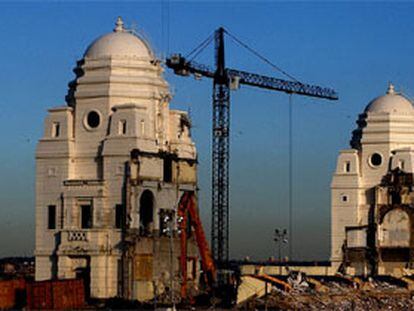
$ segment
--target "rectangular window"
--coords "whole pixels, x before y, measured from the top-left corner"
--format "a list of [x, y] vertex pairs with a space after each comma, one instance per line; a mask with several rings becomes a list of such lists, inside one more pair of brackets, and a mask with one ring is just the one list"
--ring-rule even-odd
[[404, 160], [399, 160], [399, 168], [402, 170], [404, 170], [404, 163], [405, 165]]
[[48, 229], [56, 229], [56, 206], [54, 205], [49, 205], [48, 208]]
[[172, 180], [172, 160], [170, 156], [168, 156], [164, 158], [163, 169], [163, 181], [166, 182], [171, 182]]
[[123, 227], [124, 217], [124, 212], [123, 205], [121, 204], [117, 204], [115, 208], [115, 227], [119, 229]]
[[127, 124], [126, 120], [120, 120], [119, 123], [118, 127], [118, 131], [119, 135], [126, 135], [127, 131]]
[[58, 122], [53, 122], [52, 127], [52, 137], [56, 137], [55, 138], [60, 136], [60, 123]]
[[117, 262], [117, 292], [119, 297], [120, 297], [124, 294], [123, 289], [123, 282], [124, 278], [123, 271], [123, 263], [121, 259], [118, 259]]
[[55, 167], [49, 167], [47, 171], [47, 175], [50, 177], [55, 177], [57, 173], [57, 168]]
[[92, 228], [93, 224], [93, 219], [92, 206], [90, 205], [81, 205], [81, 228], [83, 229], [87, 229]]
[[350, 161], [346, 161], [344, 164], [344, 172], [348, 173], [349, 172], [351, 171], [351, 165]]
[[142, 137], [145, 136], [145, 121], [143, 120], [140, 121], [141, 127], [141, 135]]

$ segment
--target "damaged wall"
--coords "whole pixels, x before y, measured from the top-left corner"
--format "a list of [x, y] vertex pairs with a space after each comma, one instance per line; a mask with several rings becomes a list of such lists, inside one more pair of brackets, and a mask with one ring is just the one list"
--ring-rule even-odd
[[412, 103], [390, 84], [385, 95], [377, 97], [368, 104], [357, 120], [357, 129], [352, 133], [351, 148], [340, 152], [331, 186], [331, 233], [331, 262], [336, 271], [361, 275], [379, 273], [382, 265], [396, 261], [400, 270], [411, 265], [412, 255], [412, 201], [413, 195], [412, 191], [414, 166], [414, 109]]

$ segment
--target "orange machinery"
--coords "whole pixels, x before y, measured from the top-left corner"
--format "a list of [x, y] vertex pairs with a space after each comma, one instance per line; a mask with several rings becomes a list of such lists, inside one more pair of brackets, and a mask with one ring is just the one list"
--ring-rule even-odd
[[212, 256], [202, 225], [201, 220], [198, 213], [195, 195], [194, 192], [186, 191], [181, 197], [177, 212], [179, 228], [181, 233], [180, 238], [181, 253], [180, 260], [180, 265], [182, 278], [181, 291], [181, 296], [183, 299], [187, 298], [187, 253], [188, 225], [192, 225], [191, 226], [195, 235], [196, 242], [200, 253], [202, 269], [204, 273], [204, 278], [209, 290], [212, 290], [212, 287], [216, 279], [216, 268]]

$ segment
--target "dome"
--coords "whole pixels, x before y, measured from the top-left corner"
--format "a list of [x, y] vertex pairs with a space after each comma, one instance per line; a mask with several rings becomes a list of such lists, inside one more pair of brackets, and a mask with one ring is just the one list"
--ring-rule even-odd
[[365, 109], [365, 112], [374, 113], [390, 113], [405, 114], [409, 114], [414, 113], [414, 110], [412, 104], [408, 99], [401, 95], [396, 93], [392, 84], [390, 84], [388, 89], [386, 95], [381, 96], [371, 101]]
[[100, 37], [90, 44], [83, 57], [94, 58], [111, 57], [113, 56], [153, 59], [152, 52], [148, 45], [144, 40], [129, 32], [124, 28], [124, 24], [121, 18], [119, 16], [114, 31], [111, 33], [106, 34]]

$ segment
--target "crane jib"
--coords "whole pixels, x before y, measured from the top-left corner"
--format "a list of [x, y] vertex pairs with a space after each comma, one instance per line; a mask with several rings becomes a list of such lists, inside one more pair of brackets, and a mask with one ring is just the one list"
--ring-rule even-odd
[[[321, 98], [331, 100], [338, 100], [338, 94], [333, 89], [315, 85], [305, 84], [298, 81], [289, 81], [273, 77], [261, 75], [239, 70], [231, 69], [226, 69], [225, 72], [229, 84], [231, 80], [237, 79], [237, 83], [262, 88], [293, 94]], [[175, 71], [177, 75], [187, 76], [191, 74], [195, 74], [209, 78], [215, 78], [215, 71], [208, 66], [194, 62], [189, 62], [179, 54], [167, 59], [166, 65]]]
[[272, 77], [265, 76], [242, 71], [230, 69], [228, 69], [227, 74], [231, 79], [238, 78], [239, 83], [273, 90], [280, 91], [291, 94], [295, 94], [314, 97], [322, 98], [332, 100], [337, 100], [338, 96], [336, 92], [332, 89], [318, 86], [314, 85], [304, 84], [300, 82], [296, 81], [289, 81]]

